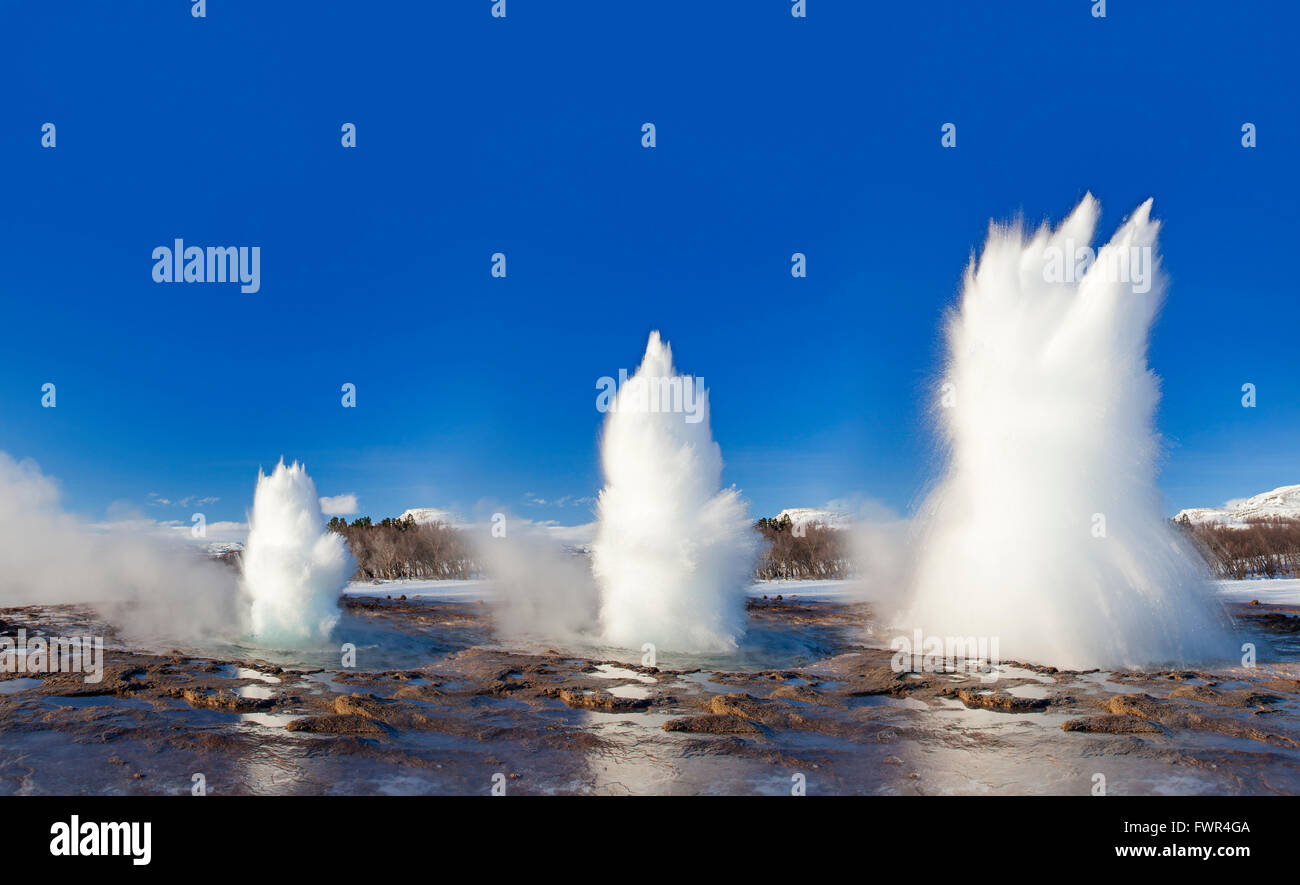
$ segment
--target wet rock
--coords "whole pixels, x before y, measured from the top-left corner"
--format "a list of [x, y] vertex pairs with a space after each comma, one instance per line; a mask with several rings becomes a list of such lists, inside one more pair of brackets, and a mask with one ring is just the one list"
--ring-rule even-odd
[[1061, 727], [1063, 731], [1093, 733], [1124, 734], [1162, 733], [1162, 729], [1152, 722], [1131, 716], [1112, 714], [1103, 714], [1067, 720]]
[[718, 715], [729, 715], [765, 725], [781, 728], [802, 728], [808, 724], [808, 718], [793, 705], [785, 701], [760, 699], [748, 694], [727, 694], [713, 697], [709, 703], [709, 712]]
[[199, 690], [185, 689], [179, 692], [179, 697], [195, 708], [208, 709], [222, 712], [245, 713], [264, 711], [273, 708], [276, 701], [268, 699], [247, 698], [224, 692], [207, 693]]
[[438, 685], [430, 684], [423, 685], [404, 685], [394, 693], [393, 697], [420, 701], [430, 701], [442, 698], [447, 696]]
[[1260, 680], [1258, 683], [1259, 688], [1267, 691], [1293, 695], [1300, 695], [1300, 680], [1280, 677], [1267, 677]]
[[845, 694], [854, 697], [885, 695], [903, 697], [910, 695], [914, 690], [927, 684], [928, 680], [923, 677], [919, 679], [911, 679], [907, 673], [893, 671], [889, 666], [875, 668], [862, 674], [845, 689]]
[[665, 722], [662, 727], [664, 731], [708, 734], [761, 734], [762, 730], [755, 722], [725, 714], [709, 714], [678, 718]]
[[1283, 634], [1290, 634], [1300, 631], [1300, 618], [1293, 614], [1275, 611], [1268, 611], [1252, 615], [1251, 619], [1255, 624], [1272, 633]]
[[381, 721], [386, 718], [385, 702], [373, 695], [367, 694], [344, 694], [335, 698], [332, 705], [334, 712], [343, 715], [354, 715]]
[[1111, 713], [1138, 717], [1172, 728], [1190, 729], [1215, 733], [1289, 747], [1300, 747], [1300, 742], [1286, 735], [1268, 731], [1228, 717], [1206, 715], [1194, 704], [1177, 701], [1165, 701], [1143, 694], [1131, 694], [1111, 697], [1105, 707]]
[[287, 731], [320, 734], [387, 734], [387, 729], [378, 722], [361, 716], [337, 714], [316, 715], [290, 721], [285, 727]]
[[1274, 704], [1281, 700], [1278, 696], [1264, 692], [1248, 689], [1221, 691], [1202, 685], [1184, 685], [1176, 687], [1168, 697], [1194, 700], [1214, 705], [1238, 709], [1263, 708]]
[[515, 693], [527, 690], [533, 687], [530, 683], [512, 679], [497, 679], [486, 684], [478, 693], [498, 697], [507, 697]]
[[963, 688], [949, 689], [941, 694], [956, 698], [969, 708], [1009, 713], [1029, 713], [1040, 712], [1050, 706], [1050, 700], [1042, 698], [1021, 698], [1003, 692], [974, 690]]
[[808, 686], [786, 684], [778, 687], [771, 693], [770, 697], [776, 699], [794, 700], [821, 706], [834, 706], [835, 702], [820, 692]]
[[418, 706], [406, 701], [381, 699], [369, 694], [345, 694], [335, 698], [332, 705], [333, 713], [340, 715], [362, 717], [394, 728], [426, 730], [437, 726], [436, 721], [427, 716]]
[[588, 692], [581, 689], [562, 688], [545, 690], [542, 695], [556, 698], [571, 708], [607, 712], [636, 712], [646, 710], [652, 703], [650, 699], [620, 697], [601, 692]]

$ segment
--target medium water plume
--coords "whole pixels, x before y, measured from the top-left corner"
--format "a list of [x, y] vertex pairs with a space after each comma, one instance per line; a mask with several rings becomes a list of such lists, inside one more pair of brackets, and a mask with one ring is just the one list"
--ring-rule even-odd
[[242, 562], [242, 585], [250, 605], [251, 637], [266, 647], [298, 647], [324, 641], [340, 618], [338, 600], [356, 566], [343, 537], [326, 528], [314, 482], [298, 462], [286, 467], [282, 460], [269, 476], [259, 470], [252, 511], [249, 516], [249, 535]]
[[895, 625], [931, 636], [997, 637], [1003, 659], [1027, 660], [1069, 668], [1153, 665], [1227, 657], [1232, 648], [1199, 559], [1164, 520], [1156, 479], [1160, 444], [1154, 424], [1159, 382], [1145, 362], [1149, 332], [1163, 295], [1163, 280], [1154, 249], [1159, 224], [1150, 218], [1150, 200], [1139, 207], [1095, 256], [1090, 249], [1100, 206], [1089, 194], [1055, 232], [1045, 225], [1029, 238], [1020, 227], [991, 227], [983, 254], [967, 268], [959, 303], [946, 319], [947, 365], [938, 417], [949, 455], [947, 473], [918, 514], [923, 530], [910, 609]]
[[735, 489], [720, 489], [723, 458], [710, 430], [708, 397], [701, 380], [675, 373], [670, 347], [652, 331], [641, 366], [611, 400], [602, 439], [602, 462], [606, 483], [598, 499], [598, 530], [592, 549], [592, 569], [601, 590], [601, 624], [606, 642], [635, 649], [652, 642], [658, 649], [686, 652], [713, 652], [734, 650], [744, 631], [744, 600], [758, 546], [743, 500]]

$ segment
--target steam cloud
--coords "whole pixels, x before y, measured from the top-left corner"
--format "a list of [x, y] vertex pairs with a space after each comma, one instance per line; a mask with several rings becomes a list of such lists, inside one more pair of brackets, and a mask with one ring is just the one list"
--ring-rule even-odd
[[58, 485], [31, 460], [18, 461], [0, 451], [0, 603], [7, 605], [82, 603], [92, 605], [127, 637], [142, 639], [162, 637], [189, 640], [239, 632], [241, 621], [237, 604], [237, 585], [234, 573], [191, 548], [119, 526], [100, 531], [61, 510]]
[[512, 520], [508, 537], [494, 538], [487, 527], [476, 533], [476, 552], [491, 578], [496, 629], [503, 635], [515, 638], [546, 638], [552, 641], [568, 641], [581, 644], [589, 639], [597, 626], [598, 593], [587, 557], [573, 554], [547, 533], [544, 526], [529, 525], [525, 520]]

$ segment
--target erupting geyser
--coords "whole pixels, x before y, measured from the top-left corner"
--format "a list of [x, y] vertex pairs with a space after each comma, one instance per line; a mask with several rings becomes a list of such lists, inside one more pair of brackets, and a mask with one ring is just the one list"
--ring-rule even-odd
[[948, 473], [919, 514], [924, 527], [911, 607], [897, 625], [935, 637], [998, 637], [1001, 657], [1071, 668], [1137, 666], [1227, 658], [1233, 648], [1199, 560], [1165, 521], [1155, 480], [1160, 446], [1154, 427], [1159, 381], [1145, 363], [1149, 331], [1164, 290], [1154, 252], [1158, 223], [1150, 220], [1150, 200], [1139, 207], [1088, 266], [1099, 206], [1089, 194], [1055, 232], [1045, 226], [1030, 238], [1019, 228], [992, 227], [983, 253], [966, 271], [960, 303], [946, 321], [948, 355], [939, 422], [949, 450]]
[[338, 599], [356, 565], [342, 536], [326, 529], [315, 485], [301, 464], [295, 462], [287, 468], [282, 460], [268, 477], [259, 470], [247, 544], [243, 554], [243, 588], [251, 604], [251, 630], [253, 638], [263, 645], [283, 647], [302, 646], [326, 639], [339, 618]]
[[634, 649], [651, 642], [659, 649], [686, 652], [733, 651], [744, 630], [744, 593], [752, 571], [757, 541], [738, 491], [720, 489], [723, 461], [710, 430], [707, 394], [700, 379], [675, 373], [670, 348], [652, 331], [641, 366], [611, 400], [602, 441], [602, 462], [606, 483], [598, 502], [598, 533], [592, 550], [593, 572], [601, 589], [601, 623], [606, 642]]

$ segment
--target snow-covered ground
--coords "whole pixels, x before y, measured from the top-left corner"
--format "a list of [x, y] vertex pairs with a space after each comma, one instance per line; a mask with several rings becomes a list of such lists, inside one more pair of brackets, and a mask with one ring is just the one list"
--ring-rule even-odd
[[754, 597], [782, 595], [786, 598], [797, 597], [801, 599], [820, 601], [854, 601], [859, 591], [857, 582], [850, 580], [812, 580], [779, 579], [754, 582], [747, 591], [750, 597]]
[[[401, 596], [460, 601], [492, 600], [495, 596], [491, 579], [451, 579], [447, 580], [395, 580], [378, 582], [350, 582], [344, 594], [359, 596]], [[836, 601], [842, 601], [851, 598], [854, 582], [843, 580], [773, 580], [754, 582], [748, 589], [748, 595], [754, 597], [783, 595], [787, 598], [796, 596], [802, 599]]]
[[1286, 579], [1265, 579], [1229, 580], [1217, 582], [1220, 594], [1231, 601], [1248, 603], [1257, 600], [1262, 603], [1289, 604], [1300, 604], [1300, 579], [1290, 578]]
[[344, 591], [346, 595], [363, 596], [405, 596], [464, 602], [474, 602], [480, 600], [491, 600], [494, 596], [490, 579], [446, 579], [442, 580], [398, 580], [375, 582], [363, 581], [349, 583]]

